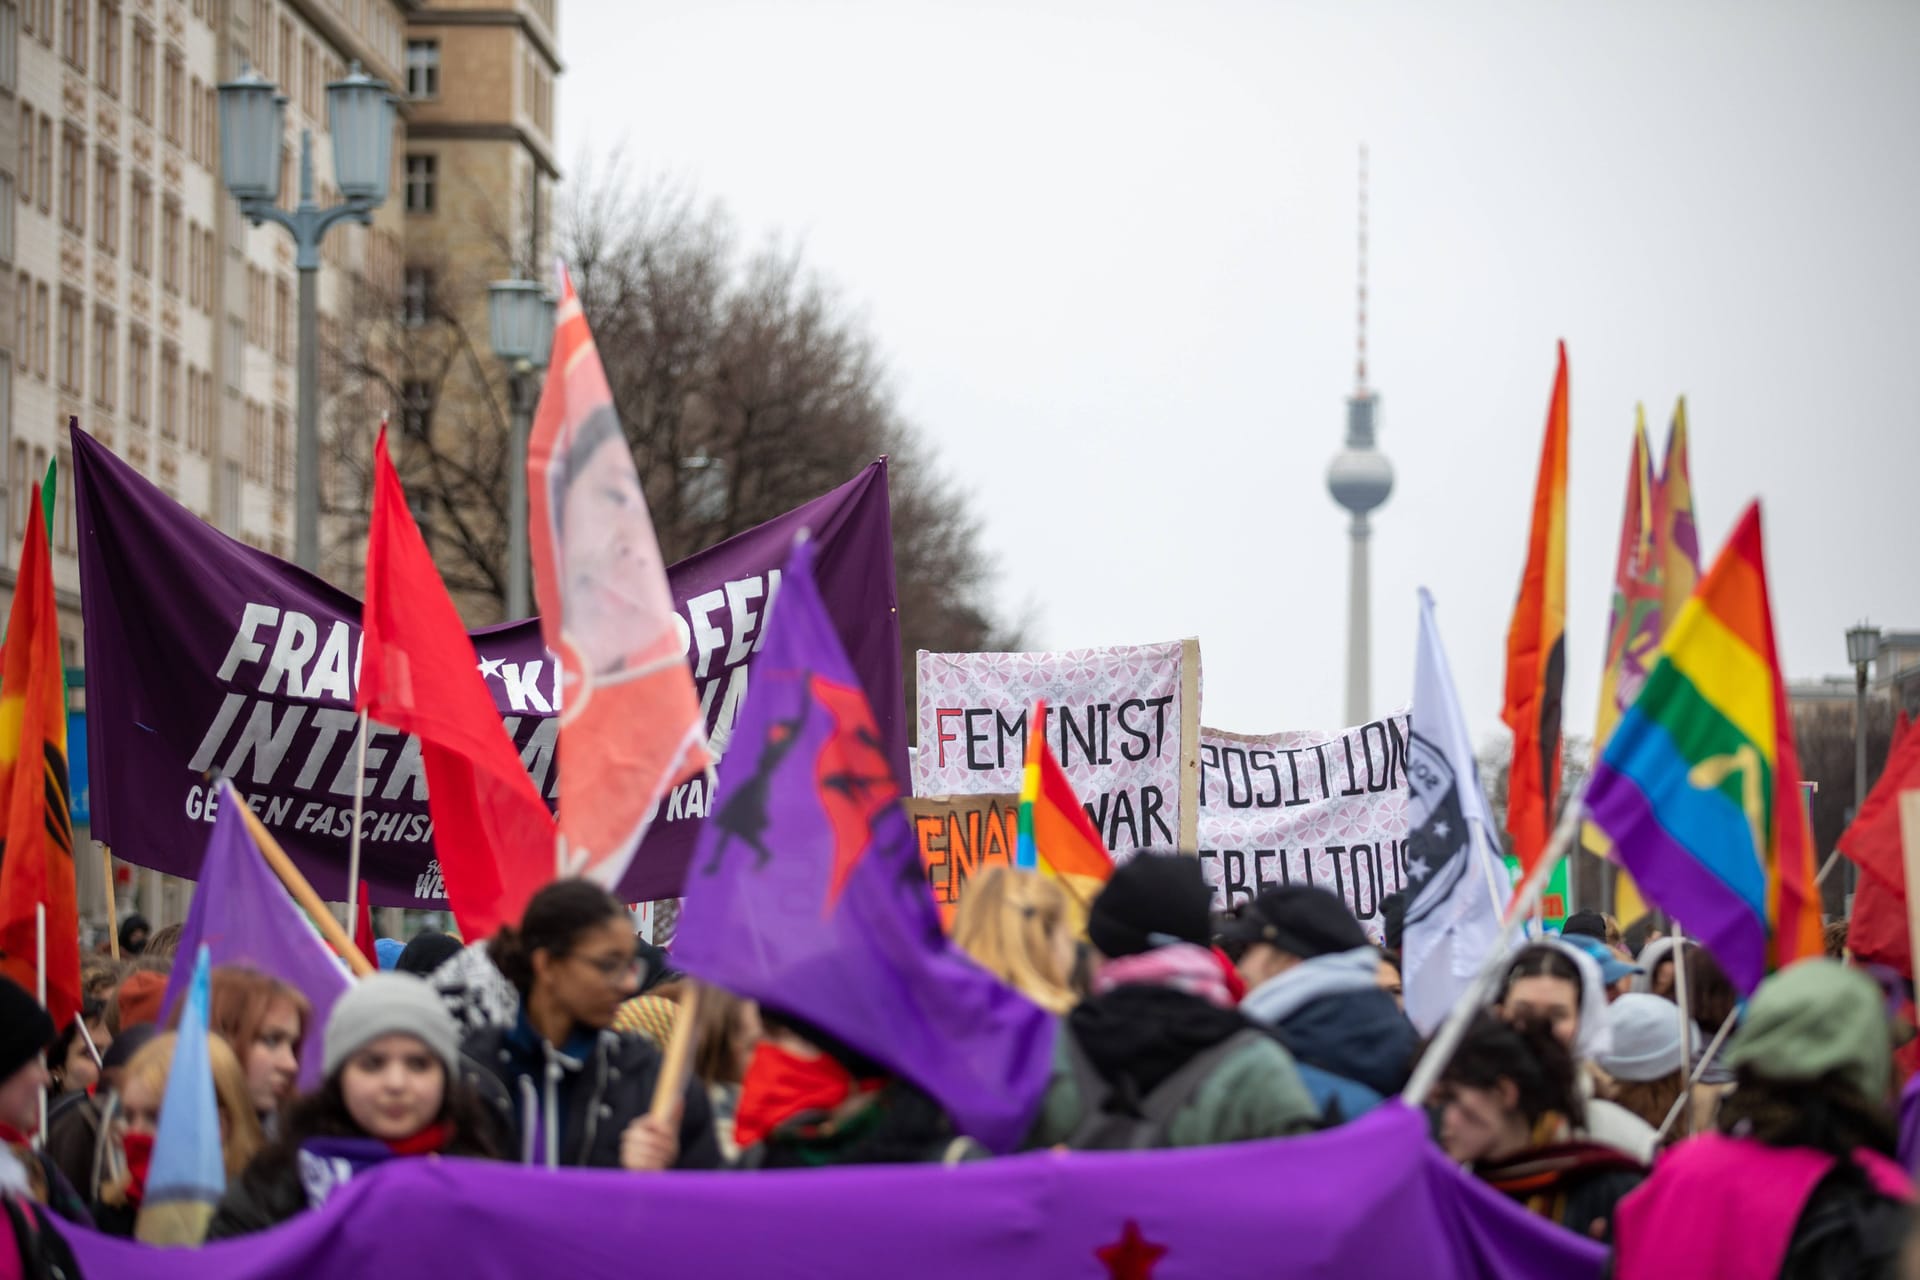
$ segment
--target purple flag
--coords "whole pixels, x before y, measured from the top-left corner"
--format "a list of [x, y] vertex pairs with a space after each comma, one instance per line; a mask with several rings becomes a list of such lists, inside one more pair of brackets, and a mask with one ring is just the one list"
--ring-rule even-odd
[[918, 1085], [946, 1108], [959, 1129], [999, 1152], [1017, 1147], [1032, 1121], [1049, 1074], [1055, 1031], [1053, 1018], [968, 959], [944, 936], [902, 805], [900, 780], [813, 580], [813, 544], [803, 541], [789, 559], [777, 613], [754, 665], [752, 691], [736, 726], [734, 747], [721, 765], [714, 811], [695, 849], [673, 953], [679, 965], [703, 979], [810, 1022]]
[[[202, 523], [84, 432], [73, 432], [89, 715], [93, 834], [124, 860], [197, 879], [209, 815], [207, 771], [230, 777], [324, 898], [344, 901], [352, 808], [361, 602], [327, 583]], [[809, 527], [819, 545], [821, 591], [876, 713], [889, 757], [905, 765], [906, 737], [885, 461], [819, 498], [673, 565], [667, 573], [676, 617], [714, 751], [724, 752], [792, 536]], [[375, 723], [368, 744], [361, 871], [374, 904], [445, 909], [418, 741]], [[557, 795], [558, 665], [543, 645], [537, 618], [472, 633], [480, 671], [525, 766], [550, 805]], [[625, 902], [676, 896], [710, 799], [705, 776], [672, 788], [617, 891]]]
[[1604, 1247], [1532, 1215], [1451, 1165], [1428, 1137], [1425, 1117], [1391, 1101], [1351, 1124], [1311, 1136], [1160, 1152], [1035, 1154], [954, 1168], [898, 1165], [736, 1175], [668, 1173], [638, 1178], [601, 1170], [544, 1170], [450, 1159], [400, 1159], [354, 1179], [318, 1209], [273, 1231], [196, 1250], [156, 1250], [55, 1221], [88, 1276], [138, 1276], [145, 1280], [266, 1280], [359, 1275], [610, 1276], [633, 1274], [635, 1258], [662, 1276], [955, 1280], [995, 1277], [1145, 1277], [1162, 1280], [1257, 1276], [1366, 1280], [1499, 1276], [1504, 1280], [1600, 1280]]
[[[352, 983], [348, 971], [329, 949], [273, 873], [232, 806], [240, 802], [229, 785], [221, 784], [213, 828], [180, 942], [180, 955], [193, 955], [204, 944], [215, 965], [246, 965], [298, 988], [313, 1007], [303, 1041], [299, 1083], [303, 1090], [316, 1089], [322, 1081], [322, 1033], [333, 1003]], [[176, 963], [171, 972], [161, 1008], [169, 1011], [190, 985], [193, 967]]]

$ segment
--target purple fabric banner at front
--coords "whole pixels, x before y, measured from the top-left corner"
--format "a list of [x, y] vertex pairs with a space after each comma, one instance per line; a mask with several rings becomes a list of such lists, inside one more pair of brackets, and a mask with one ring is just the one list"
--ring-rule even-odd
[[[96, 440], [73, 432], [92, 784], [92, 834], [127, 861], [196, 879], [214, 815], [210, 770], [229, 777], [324, 897], [344, 901], [354, 786], [354, 682], [360, 647], [360, 601], [312, 575], [220, 533], [178, 505]], [[808, 527], [817, 543], [819, 589], [873, 708], [889, 758], [904, 777], [906, 732], [885, 463], [880, 461], [818, 499], [671, 566], [668, 580], [714, 749], [723, 753], [745, 695], [749, 665], [795, 532]], [[418, 741], [376, 724], [369, 736], [362, 829], [362, 874], [375, 905], [444, 908]], [[481, 671], [534, 783], [552, 804], [562, 784], [554, 768], [559, 671], [531, 618], [472, 633]], [[677, 896], [710, 799], [708, 778], [696, 778], [672, 790], [619, 889], [627, 902]]]
[[1153, 1153], [1044, 1153], [961, 1166], [884, 1166], [776, 1173], [631, 1175], [613, 1171], [536, 1169], [450, 1160], [398, 1159], [352, 1181], [321, 1209], [260, 1236], [189, 1250], [159, 1250], [61, 1225], [87, 1277], [134, 1275], [146, 1280], [251, 1280], [457, 1273], [465, 1280], [535, 1276], [665, 1276], [957, 1280], [996, 1277], [1386, 1280], [1496, 1276], [1506, 1280], [1599, 1280], [1606, 1255], [1601, 1246], [1522, 1210], [1451, 1165], [1427, 1137], [1425, 1118], [1394, 1102], [1345, 1127], [1306, 1137]]

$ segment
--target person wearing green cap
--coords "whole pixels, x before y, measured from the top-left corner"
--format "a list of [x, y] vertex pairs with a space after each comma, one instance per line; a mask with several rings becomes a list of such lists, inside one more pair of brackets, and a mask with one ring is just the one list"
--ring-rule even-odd
[[1888, 1105], [1892, 1064], [1887, 1012], [1880, 990], [1867, 976], [1831, 960], [1813, 958], [1787, 968], [1761, 984], [1725, 1057], [1736, 1083], [1719, 1110], [1720, 1133], [1695, 1138], [1664, 1155], [1648, 1182], [1621, 1202], [1615, 1218], [1616, 1280], [1677, 1276], [1895, 1276], [1910, 1220], [1913, 1187], [1894, 1160], [1896, 1137]]

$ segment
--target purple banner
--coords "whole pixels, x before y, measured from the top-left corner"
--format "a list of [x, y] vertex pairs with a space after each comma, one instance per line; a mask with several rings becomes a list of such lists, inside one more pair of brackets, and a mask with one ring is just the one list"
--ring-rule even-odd
[[[316, 577], [218, 532], [170, 499], [97, 441], [73, 432], [88, 704], [93, 836], [133, 863], [196, 879], [216, 809], [207, 772], [227, 775], [324, 897], [344, 901], [354, 786], [354, 682], [360, 647], [360, 601]], [[885, 463], [879, 460], [832, 492], [670, 567], [669, 577], [677, 618], [715, 752], [724, 753], [793, 537], [804, 526], [816, 540], [818, 587], [872, 706], [889, 757], [904, 777], [906, 732]], [[376, 724], [369, 735], [362, 826], [362, 873], [374, 905], [444, 908], [418, 741]], [[558, 665], [542, 644], [537, 618], [472, 633], [483, 675], [533, 781], [550, 803], [557, 797]], [[619, 889], [628, 902], [676, 896], [710, 800], [706, 777], [672, 790]]]
[[297, 1277], [444, 1274], [480, 1277], [632, 1275], [687, 1277], [900, 1277], [940, 1280], [994, 1276], [1204, 1278], [1268, 1276], [1354, 1280], [1499, 1276], [1507, 1280], [1599, 1280], [1604, 1247], [1531, 1215], [1450, 1164], [1428, 1137], [1426, 1119], [1395, 1102], [1339, 1129], [1305, 1137], [1154, 1153], [1043, 1153], [964, 1166], [881, 1166], [777, 1173], [629, 1175], [616, 1171], [535, 1169], [452, 1160], [398, 1159], [347, 1184], [324, 1207], [263, 1235], [192, 1250], [152, 1248], [61, 1225], [86, 1275], [176, 1280], [293, 1280]]

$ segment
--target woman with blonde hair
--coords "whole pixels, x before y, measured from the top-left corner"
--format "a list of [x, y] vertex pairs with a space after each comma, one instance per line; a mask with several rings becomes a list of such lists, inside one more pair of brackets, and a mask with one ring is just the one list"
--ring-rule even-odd
[[[101, 1183], [96, 1190], [94, 1216], [100, 1231], [131, 1237], [140, 1207], [179, 1033], [169, 1032], [156, 1036], [129, 1061], [115, 1107], [106, 1127], [106, 1139], [113, 1144], [97, 1167]], [[208, 1047], [220, 1126], [223, 1163], [228, 1180], [236, 1179], [265, 1142], [259, 1120], [250, 1098], [244, 1071], [236, 1054], [222, 1036], [210, 1034]]]
[[978, 963], [1047, 1010], [1063, 1015], [1080, 1000], [1070, 984], [1077, 948], [1067, 892], [1054, 881], [1035, 872], [1011, 867], [995, 867], [969, 882], [954, 918], [954, 942]]

